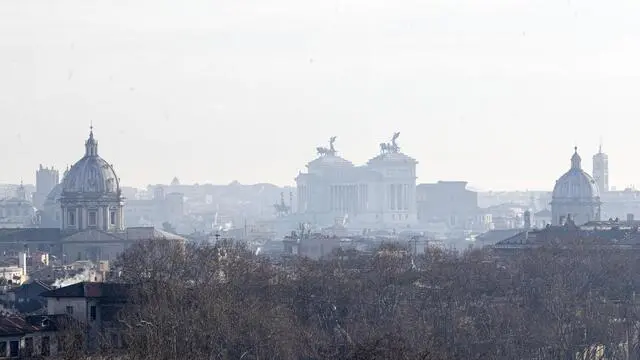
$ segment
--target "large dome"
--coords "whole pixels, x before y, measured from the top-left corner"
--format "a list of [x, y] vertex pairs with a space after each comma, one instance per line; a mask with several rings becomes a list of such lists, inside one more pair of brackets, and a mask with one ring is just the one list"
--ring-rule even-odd
[[88, 139], [85, 144], [86, 151], [85, 156], [73, 165], [65, 175], [62, 184], [62, 194], [118, 194], [120, 191], [119, 180], [112, 166], [98, 155], [98, 145], [91, 131]]
[[554, 200], [567, 199], [594, 200], [599, 200], [600, 194], [597, 184], [591, 176], [582, 170], [581, 165], [581, 159], [577, 152], [577, 148], [571, 159], [571, 168], [556, 181], [552, 195]]
[[62, 183], [59, 183], [50, 191], [46, 198], [46, 201], [54, 203], [58, 201], [61, 195], [62, 191]]

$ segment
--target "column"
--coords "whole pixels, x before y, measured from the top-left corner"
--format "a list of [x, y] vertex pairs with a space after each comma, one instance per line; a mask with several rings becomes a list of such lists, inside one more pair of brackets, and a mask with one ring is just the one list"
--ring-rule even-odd
[[61, 230], [66, 228], [66, 220], [67, 214], [66, 216], [67, 211], [66, 207], [61, 207], [60, 225]]
[[330, 187], [330, 211], [334, 211], [336, 206], [335, 195], [335, 188], [332, 184]]
[[404, 210], [409, 210], [409, 187], [407, 184], [403, 184], [403, 192]]
[[396, 197], [395, 186], [394, 184], [390, 184], [389, 187], [389, 206], [388, 206], [390, 210], [395, 210], [396, 202]]
[[355, 212], [356, 208], [356, 198], [353, 193], [353, 185], [349, 185], [349, 212], [351, 213]]
[[351, 210], [351, 198], [350, 185], [345, 185], [345, 213], [349, 213]]
[[351, 192], [351, 210], [353, 213], [357, 213], [358, 211], [358, 206], [357, 185], [352, 185], [350, 186]]

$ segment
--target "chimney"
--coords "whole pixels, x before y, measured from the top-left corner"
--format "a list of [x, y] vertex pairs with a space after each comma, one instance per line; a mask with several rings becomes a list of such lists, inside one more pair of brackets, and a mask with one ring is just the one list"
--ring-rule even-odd
[[632, 223], [634, 220], [634, 214], [632, 213], [628, 213], [627, 216], [627, 222]]

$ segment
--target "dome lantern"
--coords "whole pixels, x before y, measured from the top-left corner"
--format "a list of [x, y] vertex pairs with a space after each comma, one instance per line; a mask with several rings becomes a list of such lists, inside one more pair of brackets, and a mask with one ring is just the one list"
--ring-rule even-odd
[[577, 150], [577, 146], [575, 146], [574, 149], [574, 153], [572, 157], [571, 158], [571, 169], [581, 170], [581, 157], [578, 155]]
[[93, 126], [90, 126], [90, 132], [89, 137], [85, 143], [85, 156], [98, 156], [98, 144], [96, 140], [94, 139], [93, 130]]

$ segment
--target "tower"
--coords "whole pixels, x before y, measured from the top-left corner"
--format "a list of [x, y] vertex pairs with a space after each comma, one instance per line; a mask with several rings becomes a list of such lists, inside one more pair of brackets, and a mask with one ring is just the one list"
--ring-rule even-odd
[[593, 177], [596, 182], [601, 193], [609, 191], [609, 183], [608, 160], [608, 155], [602, 152], [602, 144], [600, 144], [598, 153], [593, 156], [593, 172], [592, 170]]
[[58, 170], [40, 165], [38, 170], [36, 172], [36, 190], [33, 197], [34, 206], [39, 209], [42, 210], [47, 197], [51, 192], [60, 182], [59, 174]]

